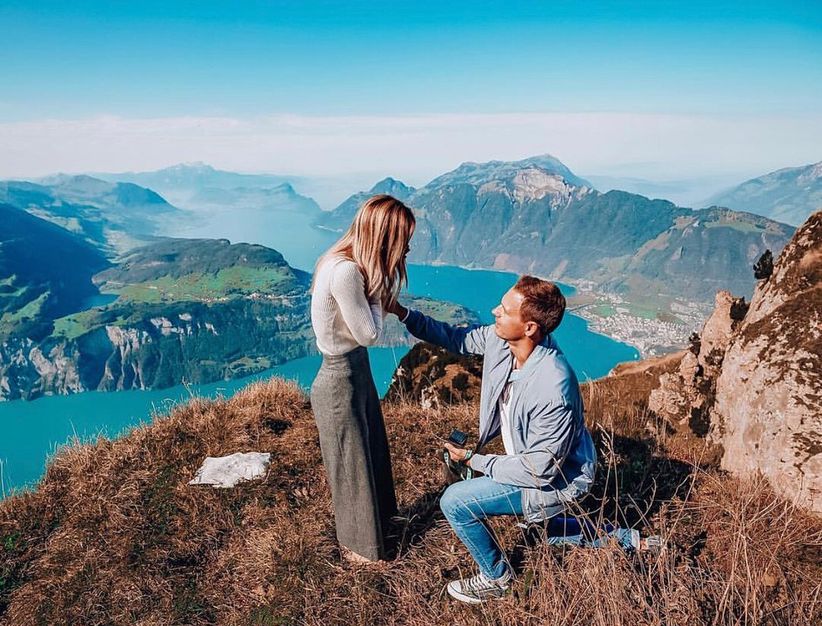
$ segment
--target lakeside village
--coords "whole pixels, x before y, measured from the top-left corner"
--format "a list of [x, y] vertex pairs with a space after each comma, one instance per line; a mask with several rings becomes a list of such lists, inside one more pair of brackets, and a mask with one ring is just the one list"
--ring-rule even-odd
[[635, 347], [643, 358], [657, 356], [687, 347], [692, 333], [698, 332], [713, 309], [712, 304], [660, 298], [657, 303], [650, 302], [640, 305], [628, 302], [619, 294], [598, 292], [591, 289], [591, 285], [581, 283], [574, 285], [579, 291], [568, 299], [569, 311], [585, 319], [591, 330]]

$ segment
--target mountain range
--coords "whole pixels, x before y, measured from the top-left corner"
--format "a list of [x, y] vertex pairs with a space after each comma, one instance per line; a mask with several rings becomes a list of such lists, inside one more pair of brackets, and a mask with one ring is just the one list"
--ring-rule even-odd
[[[729, 288], [744, 294], [752, 293], [754, 282], [751, 266], [767, 248], [776, 254], [787, 242], [794, 228], [756, 215], [715, 207], [697, 211], [622, 191], [599, 192], [551, 156], [542, 156], [515, 162], [466, 163], [415, 190], [408, 189], [405, 201], [414, 208], [418, 220], [410, 260], [420, 263], [437, 263], [535, 273], [561, 281], [590, 284], [599, 289], [633, 296], [657, 296], [711, 302], [716, 289]], [[322, 219], [331, 228], [350, 221], [350, 213], [363, 194], [356, 194]]]
[[154, 191], [128, 182], [110, 182], [84, 175], [71, 176], [57, 175], [37, 182], [23, 181], [0, 181], [0, 202], [12, 205], [79, 235], [88, 242], [112, 256], [148, 242], [163, 229], [169, 221], [180, 217], [180, 211]]
[[758, 214], [796, 226], [800, 225], [815, 211], [822, 207], [822, 160], [820, 162], [799, 167], [781, 169], [759, 177], [748, 180], [737, 186], [720, 193], [709, 199], [709, 203]]
[[156, 190], [176, 205], [187, 208], [194, 206], [193, 199], [202, 189], [223, 190], [273, 188], [286, 184], [291, 185], [300, 194], [308, 197], [325, 207], [335, 207], [350, 191], [362, 185], [368, 179], [361, 175], [335, 176], [301, 176], [259, 173], [258, 174], [240, 173], [219, 169], [201, 162], [179, 164], [153, 171], [110, 173], [92, 173], [94, 177], [112, 182], [126, 181]]
[[295, 183], [295, 177], [289, 177], [273, 174], [245, 174], [216, 169], [206, 163], [196, 162], [176, 165], [158, 170], [143, 172], [95, 173], [95, 177], [112, 182], [128, 182], [156, 190], [176, 204], [185, 206], [191, 198], [206, 189], [221, 189], [226, 190], [240, 188], [248, 189], [277, 187], [285, 183]]

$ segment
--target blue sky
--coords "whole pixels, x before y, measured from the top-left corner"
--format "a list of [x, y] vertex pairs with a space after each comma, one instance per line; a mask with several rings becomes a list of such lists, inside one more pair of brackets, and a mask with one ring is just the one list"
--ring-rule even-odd
[[21, 2], [4, 0], [0, 6], [0, 85], [0, 124], [10, 125], [46, 120], [86, 120], [105, 115], [124, 120], [158, 118], [229, 118], [242, 121], [277, 115], [317, 118], [355, 116], [373, 118], [479, 114], [606, 113], [798, 120], [807, 118], [816, 130], [822, 106], [822, 2], [702, 2], [589, 2], [555, 1], [458, 2], [303, 2], [123, 1]]

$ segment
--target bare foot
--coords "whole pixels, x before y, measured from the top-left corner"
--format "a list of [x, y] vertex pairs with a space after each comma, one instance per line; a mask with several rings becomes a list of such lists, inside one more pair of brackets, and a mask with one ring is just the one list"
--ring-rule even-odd
[[359, 554], [347, 548], [341, 547], [341, 555], [345, 560], [354, 565], [378, 566], [383, 565], [387, 562], [383, 560], [373, 560]]

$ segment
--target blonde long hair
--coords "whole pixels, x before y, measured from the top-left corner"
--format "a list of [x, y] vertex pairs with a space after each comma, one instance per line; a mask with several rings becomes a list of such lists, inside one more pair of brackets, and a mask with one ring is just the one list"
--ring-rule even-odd
[[324, 260], [332, 256], [341, 256], [353, 261], [359, 266], [364, 278], [366, 295], [371, 299], [377, 299], [385, 306], [394, 305], [402, 287], [408, 282], [405, 258], [410, 240], [415, 228], [415, 219], [412, 211], [401, 201], [389, 195], [379, 194], [367, 199], [358, 211], [351, 225], [338, 241], [317, 261], [317, 269]]

